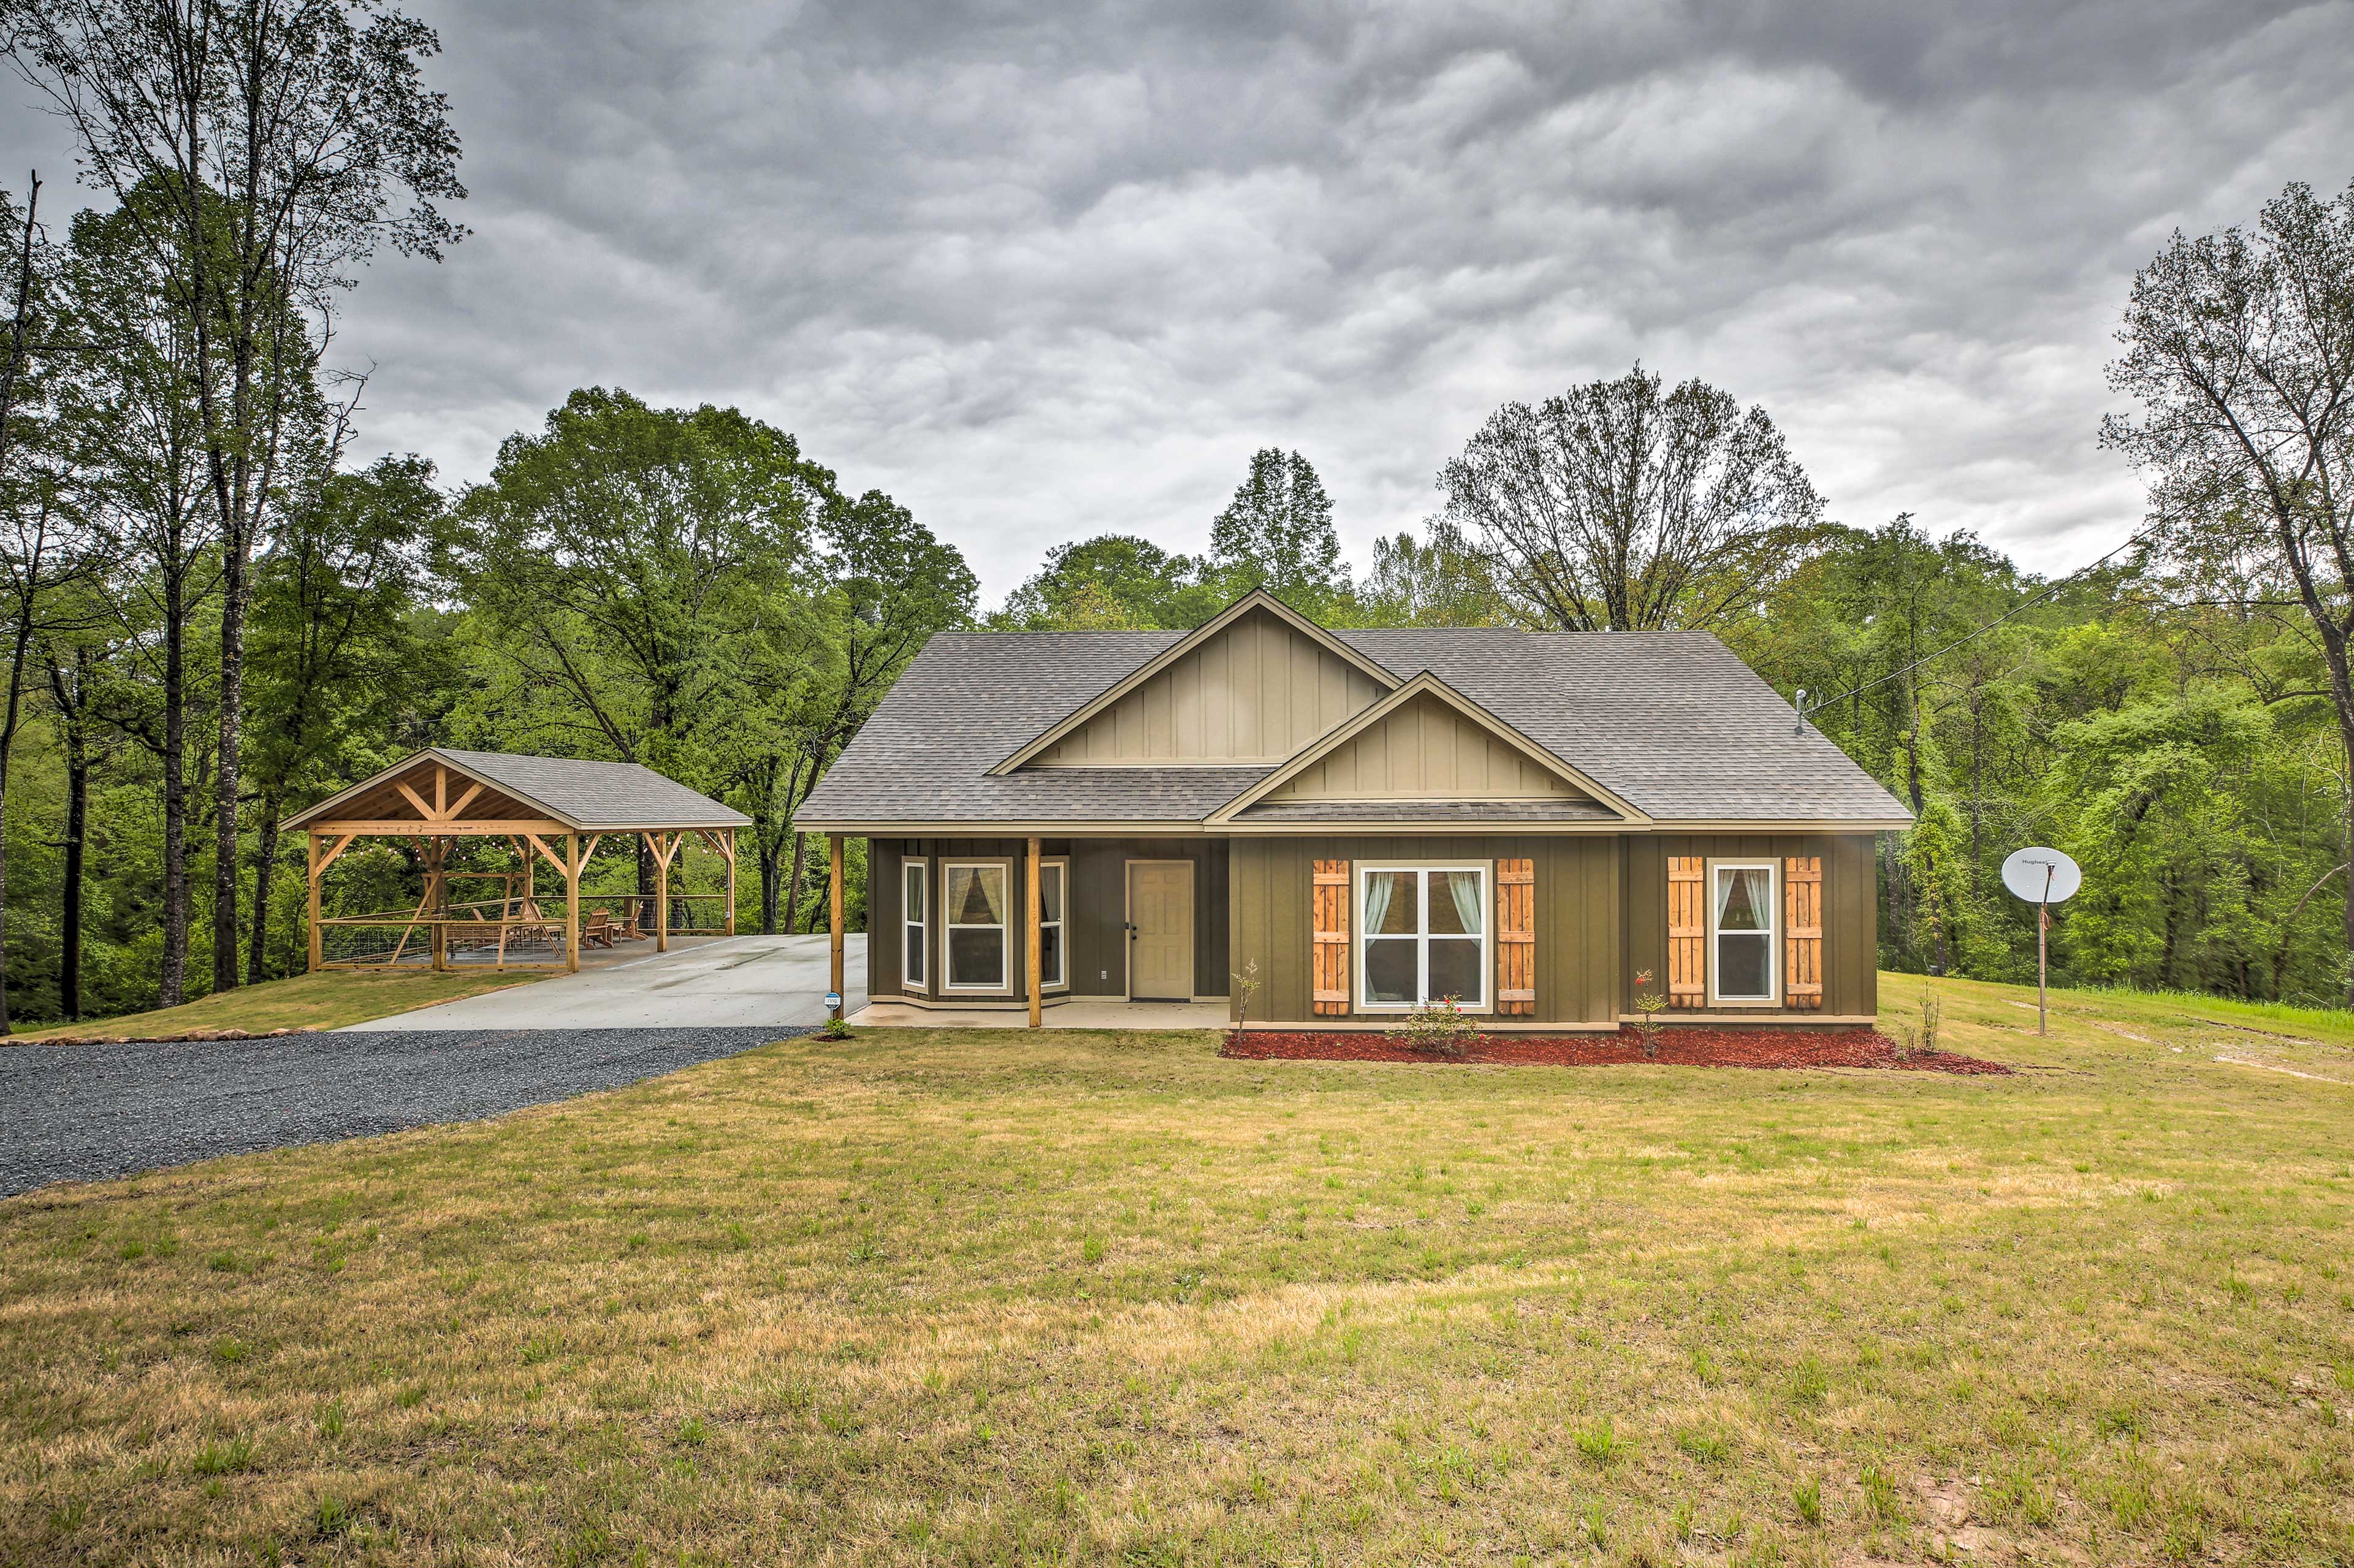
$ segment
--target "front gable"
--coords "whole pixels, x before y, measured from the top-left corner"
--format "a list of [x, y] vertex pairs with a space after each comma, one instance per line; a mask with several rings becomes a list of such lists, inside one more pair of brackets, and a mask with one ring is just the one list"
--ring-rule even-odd
[[1423, 691], [1333, 747], [1261, 799], [1267, 801], [1320, 800], [1479, 800], [1591, 799], [1553, 768], [1545, 765], [1433, 693]]
[[1371, 706], [1397, 683], [1382, 667], [1263, 592], [1254, 592], [1020, 749], [994, 769], [1198, 765], [1272, 767]]
[[1233, 824], [1247, 810], [1361, 802], [1420, 802], [1458, 808], [1465, 802], [1534, 802], [1565, 808], [1587, 807], [1596, 821], [1628, 823], [1648, 821], [1641, 811], [1426, 671], [1310, 744], [1207, 819], [1211, 826]]

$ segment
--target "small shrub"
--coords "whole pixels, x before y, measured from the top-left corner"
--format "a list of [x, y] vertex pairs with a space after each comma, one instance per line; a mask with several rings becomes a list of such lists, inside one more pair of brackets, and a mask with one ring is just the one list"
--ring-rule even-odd
[[1246, 962], [1242, 970], [1231, 972], [1231, 977], [1238, 1004], [1237, 1031], [1246, 1028], [1251, 1001], [1262, 984], [1258, 961], [1254, 958]]
[[1668, 1007], [1668, 998], [1662, 993], [1649, 990], [1654, 981], [1654, 972], [1646, 969], [1634, 976], [1637, 991], [1634, 1001], [1638, 1015], [1638, 1029], [1642, 1053], [1646, 1060], [1657, 1060], [1660, 1029], [1659, 1015]]
[[1426, 1002], [1412, 1011], [1404, 1023], [1390, 1033], [1403, 1038], [1415, 1052], [1452, 1059], [1462, 1059], [1469, 1044], [1478, 1037], [1477, 1023], [1461, 1010], [1460, 998], [1451, 994], [1433, 1002]]
[[847, 1040], [853, 1038], [853, 1031], [845, 1020], [837, 1016], [829, 1016], [822, 1026], [821, 1033], [822, 1038], [836, 1041]]

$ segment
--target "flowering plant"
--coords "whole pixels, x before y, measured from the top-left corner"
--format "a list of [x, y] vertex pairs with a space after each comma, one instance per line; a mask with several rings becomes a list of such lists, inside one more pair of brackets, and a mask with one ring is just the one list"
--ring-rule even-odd
[[1459, 997], [1451, 994], [1435, 1001], [1427, 1001], [1416, 1007], [1392, 1033], [1403, 1036], [1411, 1048], [1418, 1052], [1460, 1060], [1469, 1043], [1477, 1037], [1477, 1023], [1462, 1011]]

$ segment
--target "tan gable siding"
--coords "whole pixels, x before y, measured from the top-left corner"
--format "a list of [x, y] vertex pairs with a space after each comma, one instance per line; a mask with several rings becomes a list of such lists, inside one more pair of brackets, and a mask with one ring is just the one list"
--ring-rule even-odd
[[1383, 693], [1373, 678], [1269, 614], [1250, 613], [1161, 673], [1041, 755], [1030, 767], [1062, 767], [1180, 762], [1276, 763], [1372, 705]]
[[1583, 798], [1581, 791], [1458, 710], [1432, 697], [1421, 695], [1341, 745], [1267, 797], [1271, 800], [1404, 799], [1423, 800]]

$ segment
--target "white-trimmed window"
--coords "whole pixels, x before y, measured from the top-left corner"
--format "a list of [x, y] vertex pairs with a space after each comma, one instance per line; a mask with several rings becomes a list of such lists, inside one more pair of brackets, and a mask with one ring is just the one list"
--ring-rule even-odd
[[1069, 859], [1058, 857], [1041, 862], [1041, 960], [1042, 990], [1068, 989], [1067, 913]]
[[1419, 1003], [1454, 996], [1465, 1011], [1488, 1012], [1490, 971], [1488, 864], [1362, 864], [1357, 877], [1358, 983], [1359, 1006], [1365, 1011], [1408, 1011]]
[[945, 990], [1004, 991], [1008, 987], [1008, 918], [1011, 863], [1003, 860], [985, 861], [944, 861], [940, 869]]
[[1711, 948], [1709, 975], [1712, 1001], [1732, 1003], [1770, 1003], [1775, 1001], [1777, 961], [1777, 867], [1772, 861], [1746, 862], [1711, 862], [1710, 914]]
[[922, 859], [903, 862], [903, 916], [904, 989], [919, 991], [927, 989], [928, 943], [927, 934], [928, 865]]

